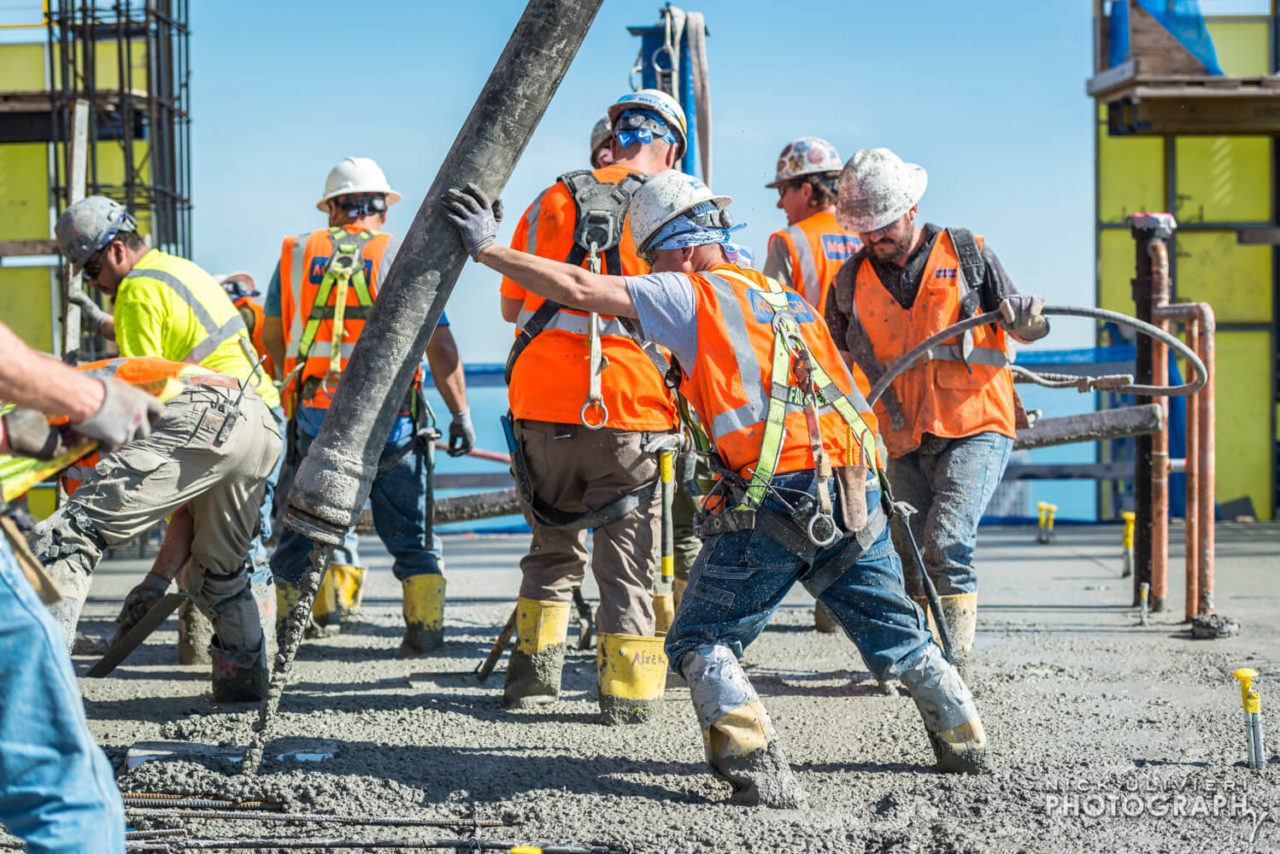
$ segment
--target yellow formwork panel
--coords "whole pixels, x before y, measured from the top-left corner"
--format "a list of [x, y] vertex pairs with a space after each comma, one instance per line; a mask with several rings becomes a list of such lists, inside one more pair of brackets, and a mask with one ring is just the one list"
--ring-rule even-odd
[[1208, 21], [1208, 27], [1220, 65], [1228, 76], [1261, 76], [1269, 74], [1268, 60], [1269, 24], [1262, 20], [1249, 21]]
[[[116, 90], [120, 88], [121, 71], [119, 63], [119, 52], [114, 41], [99, 40], [93, 53], [95, 87], [99, 90]], [[147, 66], [147, 53], [145, 41], [134, 40], [129, 43], [128, 57], [129, 61], [129, 87], [131, 91], [144, 92], [148, 89]], [[61, 47], [55, 45], [55, 54], [54, 73], [55, 85], [60, 85], [61, 75]], [[82, 70], [85, 64], [85, 45], [78, 41], [75, 46], [77, 67]]]
[[1273, 310], [1273, 280], [1272, 247], [1263, 245], [1239, 245], [1235, 231], [1179, 231], [1176, 236], [1177, 257], [1174, 287], [1177, 301], [1205, 301], [1212, 306], [1218, 321], [1224, 323], [1271, 322]]
[[1108, 135], [1105, 124], [1098, 127], [1097, 167], [1098, 171], [1098, 220], [1107, 223], [1124, 223], [1131, 213], [1144, 211], [1158, 211], [1166, 209], [1165, 164], [1163, 137], [1116, 137]]
[[44, 352], [53, 352], [53, 334], [50, 269], [42, 267], [13, 267], [0, 269], [0, 319], [31, 347]]
[[1215, 428], [1216, 496], [1218, 503], [1246, 496], [1251, 498], [1259, 519], [1272, 519], [1272, 439], [1269, 421], [1273, 404], [1271, 395], [1272, 357], [1272, 337], [1268, 331], [1219, 331], [1216, 336]]
[[7, 240], [47, 239], [50, 233], [48, 144], [36, 142], [32, 143], [0, 143], [0, 239]]
[[1175, 139], [1177, 204], [1176, 215], [1179, 222], [1268, 222], [1271, 217], [1272, 195], [1272, 140], [1267, 136], [1188, 136]]
[[45, 48], [44, 43], [0, 44], [0, 68], [4, 68], [3, 87], [6, 91], [17, 92], [35, 91], [40, 92], [47, 90], [46, 79], [47, 64], [45, 58]]
[[1134, 310], [1131, 285], [1135, 269], [1135, 243], [1128, 229], [1105, 229], [1099, 231], [1099, 249], [1098, 266], [1099, 278], [1098, 307], [1131, 315]]

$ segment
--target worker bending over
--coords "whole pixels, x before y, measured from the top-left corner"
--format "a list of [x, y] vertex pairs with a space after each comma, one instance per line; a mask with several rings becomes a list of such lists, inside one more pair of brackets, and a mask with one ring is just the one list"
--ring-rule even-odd
[[629, 212], [631, 231], [640, 254], [652, 261], [653, 275], [605, 276], [497, 246], [490, 202], [477, 188], [451, 191], [444, 205], [473, 258], [557, 302], [639, 321], [643, 335], [666, 346], [681, 366], [681, 391], [707, 428], [719, 484], [704, 500], [701, 530], [707, 539], [665, 645], [672, 667], [688, 681], [712, 772], [731, 783], [734, 802], [796, 808], [805, 802], [767, 715], [738, 661], [797, 580], [825, 603], [878, 676], [899, 678], [916, 701], [941, 769], [972, 771], [983, 766], [986, 738], [969, 690], [930, 636], [922, 613], [905, 594], [900, 563], [885, 528], [875, 441], [875, 419], [852, 382], [820, 317], [801, 297], [775, 281], [735, 263], [726, 196], [716, 196], [697, 179], [672, 170], [652, 178], [634, 195]]
[[[265, 343], [273, 358], [285, 371], [284, 397], [291, 416], [290, 456], [300, 461], [319, 432], [349, 360], [400, 242], [384, 231], [388, 207], [400, 199], [377, 164], [369, 158], [347, 157], [330, 170], [316, 208], [327, 216], [328, 227], [285, 238], [264, 306]], [[387, 437], [370, 495], [375, 530], [394, 559], [393, 574], [402, 583], [405, 632], [399, 649], [402, 656], [418, 656], [434, 651], [443, 643], [445, 590], [442, 544], [432, 527], [434, 446], [438, 434], [422, 391], [421, 368], [404, 394], [404, 403]], [[452, 415], [449, 454], [466, 454], [473, 448], [475, 436], [467, 406], [464, 373], [447, 321], [442, 322], [426, 347], [433, 378]], [[338, 630], [343, 615], [359, 608], [367, 569], [360, 565], [355, 532], [348, 531], [343, 546], [335, 550], [314, 602], [315, 620], [330, 632]], [[277, 589], [277, 629], [281, 628], [300, 595], [299, 586], [309, 562], [312, 542], [303, 535], [285, 528], [270, 562]]]
[[[123, 852], [125, 826], [122, 802], [108, 761], [88, 730], [82, 701], [62, 633], [25, 574], [14, 551], [28, 548], [8, 523], [0, 540], [0, 696], [0, 823], [36, 854], [77, 851]], [[0, 399], [28, 409], [13, 409], [0, 420], [0, 452], [48, 459], [85, 437], [111, 450], [148, 434], [161, 409], [156, 399], [119, 382], [91, 377], [27, 347], [8, 327], [0, 323]], [[52, 428], [45, 415], [67, 416], [71, 424], [62, 428]]]
[[[895, 497], [918, 510], [910, 522], [931, 579], [938, 590], [960, 668], [968, 676], [976, 628], [977, 580], [973, 559], [979, 521], [1005, 471], [1015, 436], [1017, 406], [1005, 333], [1025, 342], [1039, 339], [1050, 331], [1038, 297], [1018, 294], [993, 251], [967, 230], [916, 224], [917, 204], [926, 189], [927, 175], [921, 166], [905, 163], [889, 149], [859, 150], [841, 173], [838, 214], [842, 226], [859, 233], [865, 247], [840, 270], [825, 314], [832, 333], [845, 355], [876, 382], [890, 363], [936, 333], [974, 314], [999, 310], [1003, 323], [980, 327], [934, 348], [894, 381], [874, 406], [890, 456], [888, 475]], [[915, 573], [910, 573], [910, 592], [921, 602], [924, 594]], [[902, 555], [910, 547], [902, 529], [893, 533]]]
[[[656, 638], [651, 576], [659, 522], [658, 465], [650, 443], [677, 427], [676, 406], [664, 382], [665, 356], [642, 348], [631, 320], [591, 314], [527, 290], [519, 275], [508, 275], [501, 282], [503, 319], [517, 324], [516, 340], [507, 362], [510, 413], [508, 438], [532, 538], [529, 553], [521, 560], [522, 580], [517, 608], [517, 642], [507, 670], [503, 704], [512, 709], [546, 704], [559, 696], [572, 590], [583, 581], [586, 566], [585, 529], [593, 529], [592, 569], [602, 596], [597, 616], [599, 701], [606, 723], [637, 722], [646, 719], [661, 696], [665, 675], [656, 662], [662, 643]], [[647, 176], [669, 169], [685, 147], [685, 116], [674, 99], [653, 89], [623, 95], [607, 111], [612, 130], [612, 165], [564, 174], [530, 204], [517, 226], [512, 245], [516, 250], [614, 275], [636, 275], [646, 271], [624, 226], [628, 201]]]

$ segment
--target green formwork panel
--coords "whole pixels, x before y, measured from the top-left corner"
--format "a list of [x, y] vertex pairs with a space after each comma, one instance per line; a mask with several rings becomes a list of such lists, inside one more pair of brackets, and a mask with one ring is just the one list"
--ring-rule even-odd
[[50, 236], [49, 181], [49, 146], [44, 143], [0, 143], [0, 240], [21, 240], [46, 239]]
[[1215, 433], [1216, 499], [1220, 503], [1244, 497], [1251, 498], [1259, 519], [1271, 519], [1273, 512], [1273, 472], [1272, 468], [1273, 446], [1271, 430], [1273, 350], [1271, 333], [1266, 331], [1218, 331], [1216, 335]]
[[53, 352], [52, 290], [50, 269], [41, 267], [0, 268], [0, 319], [30, 346], [43, 352]]

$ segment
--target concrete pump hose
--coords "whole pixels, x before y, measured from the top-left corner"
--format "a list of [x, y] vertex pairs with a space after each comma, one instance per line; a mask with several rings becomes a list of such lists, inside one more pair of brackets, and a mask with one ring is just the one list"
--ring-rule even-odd
[[[1133, 384], [1113, 391], [1152, 397], [1169, 397], [1190, 395], [1202, 388], [1208, 381], [1207, 370], [1198, 356], [1174, 335], [1130, 316], [1100, 308], [1045, 305], [1041, 312], [1046, 315], [1071, 316], [1108, 321], [1131, 328], [1170, 347], [1186, 360], [1197, 376], [1193, 381], [1176, 386], [1156, 386]], [[968, 318], [937, 333], [922, 342], [888, 366], [872, 388], [867, 398], [868, 404], [874, 404], [886, 390], [892, 381], [914, 365], [918, 359], [933, 347], [968, 330], [987, 324], [1001, 322], [1000, 314], [994, 311]]]

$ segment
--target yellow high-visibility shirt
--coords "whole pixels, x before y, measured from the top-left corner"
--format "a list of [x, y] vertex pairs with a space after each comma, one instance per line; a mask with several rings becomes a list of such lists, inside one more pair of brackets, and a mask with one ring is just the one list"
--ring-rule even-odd
[[[197, 364], [217, 373], [243, 380], [252, 376], [254, 368], [240, 341], [249, 343], [248, 334], [239, 313], [215, 279], [191, 261], [153, 249], [140, 258], [118, 288], [113, 309], [117, 345], [122, 357], [149, 356]], [[260, 370], [254, 386], [268, 406], [279, 406], [279, 395], [265, 370]]]

